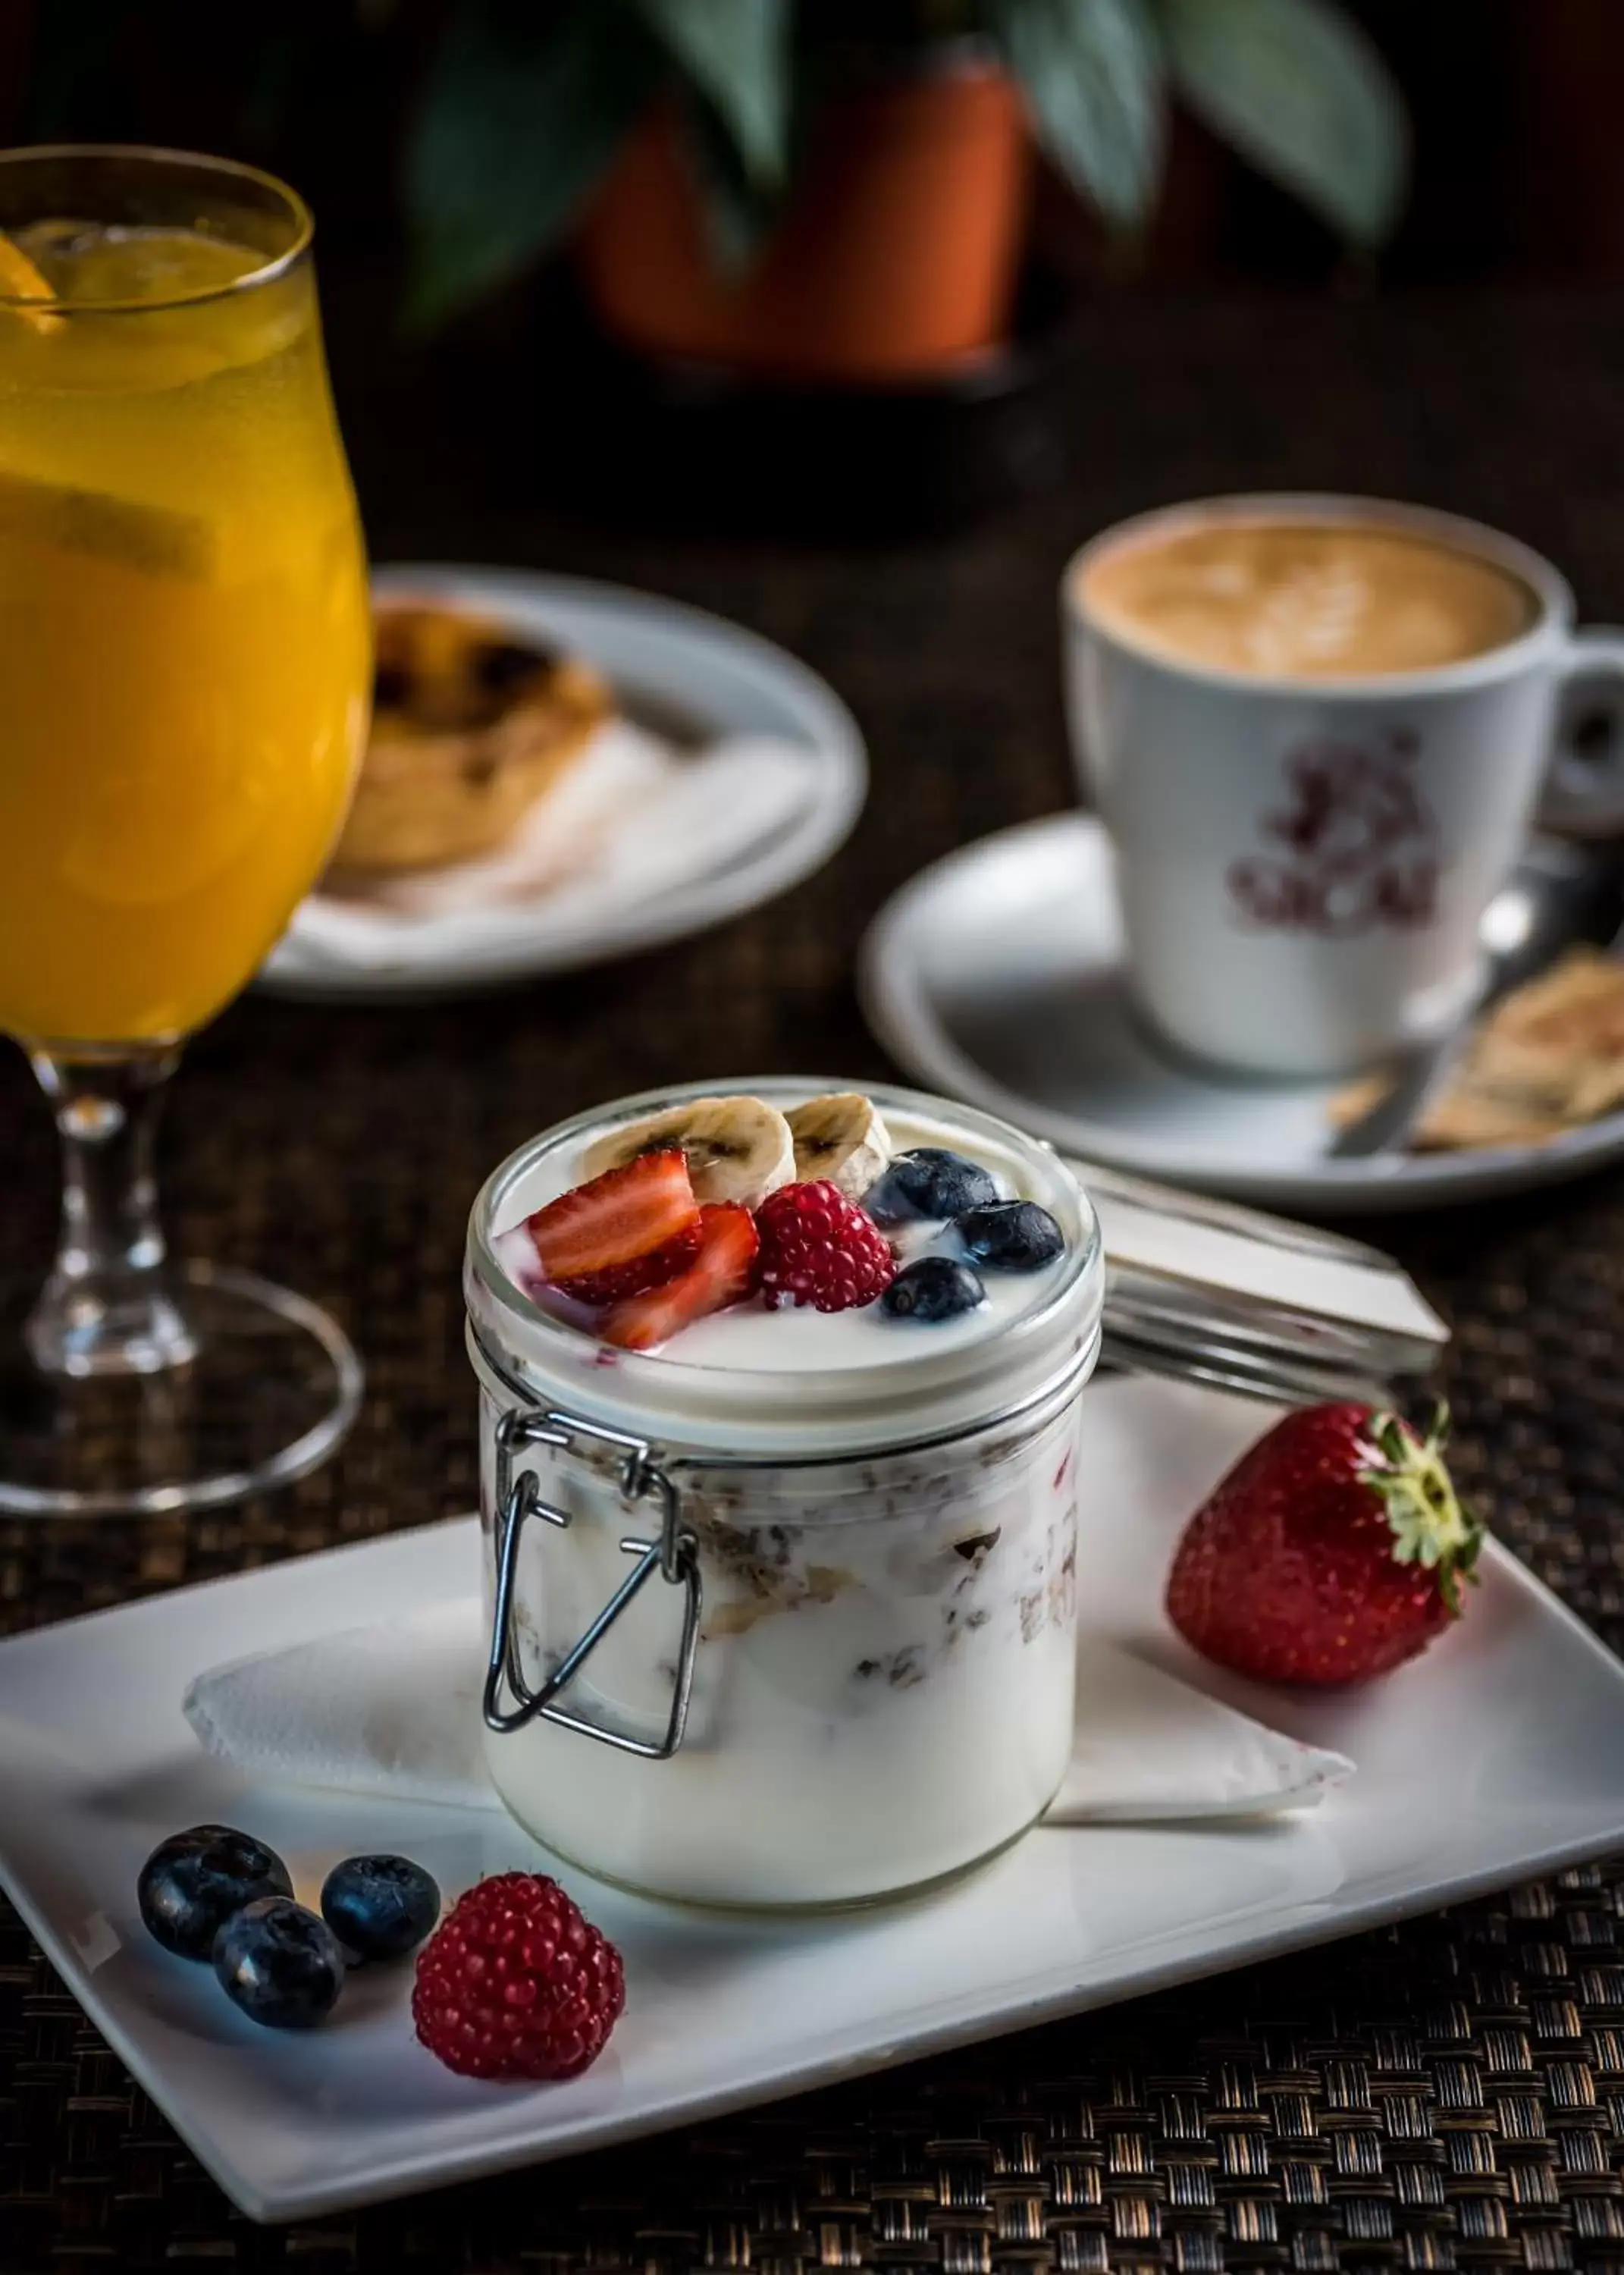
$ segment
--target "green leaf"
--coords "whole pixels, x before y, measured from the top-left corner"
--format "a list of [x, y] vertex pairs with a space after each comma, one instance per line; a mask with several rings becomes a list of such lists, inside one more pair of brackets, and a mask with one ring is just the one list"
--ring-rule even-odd
[[781, 182], [786, 170], [789, 107], [789, 10], [785, 0], [636, 0], [651, 29], [727, 126], [749, 178], [763, 185]]
[[781, 209], [782, 200], [750, 178], [737, 148], [708, 104], [694, 98], [683, 110], [684, 152], [702, 195], [709, 248], [714, 266], [725, 277], [741, 279], [759, 259]]
[[636, 20], [607, 0], [557, 16], [495, 0], [465, 0], [446, 27], [408, 143], [405, 190], [414, 254], [406, 313], [419, 327], [435, 324], [520, 270], [566, 229], [604, 171], [660, 79], [661, 57]]
[[1388, 234], [1401, 206], [1408, 173], [1408, 130], [1401, 97], [1364, 33], [1328, 0], [1159, 0], [1164, 35], [1177, 84], [1194, 110], [1255, 165], [1296, 195], [1356, 245], [1374, 246]]
[[1139, 223], [1149, 211], [1160, 169], [1164, 123], [1159, 44], [1145, 0], [1001, 0], [994, 18], [1012, 68], [1023, 86], [1039, 139], [1050, 156], [1109, 220], [1119, 224]]

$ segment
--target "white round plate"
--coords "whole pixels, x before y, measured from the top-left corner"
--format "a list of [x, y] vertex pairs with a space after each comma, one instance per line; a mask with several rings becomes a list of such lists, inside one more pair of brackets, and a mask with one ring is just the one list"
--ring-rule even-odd
[[993, 835], [925, 869], [888, 903], [870, 928], [861, 955], [860, 987], [868, 1024], [897, 1062], [920, 1082], [1009, 1119], [1085, 1160], [1267, 1205], [1321, 1213], [1372, 1213], [1479, 1199], [1565, 1180], [1624, 1154], [1624, 1113], [1615, 1113], [1545, 1144], [1452, 1153], [1330, 1159], [1326, 1105], [1335, 1085], [1231, 1080], [1164, 1054], [1147, 1038], [1128, 1005], [1110, 845], [1098, 820], [1067, 812]]
[[823, 865], [849, 835], [862, 810], [868, 783], [865, 744], [850, 713], [821, 678], [776, 646], [723, 619], [672, 601], [605, 584], [546, 575], [445, 565], [392, 565], [374, 573], [376, 593], [404, 592], [478, 609], [599, 666], [631, 716], [678, 722], [684, 735], [699, 742], [745, 733], [777, 737], [800, 746], [817, 760], [817, 777], [806, 801], [787, 822], [730, 858], [636, 904], [608, 910], [588, 927], [563, 937], [539, 923], [535, 940], [518, 933], [417, 956], [405, 941], [401, 960], [379, 968], [354, 967], [308, 956], [292, 938], [275, 949], [255, 984], [282, 996], [343, 1001], [449, 994], [570, 971], [652, 948], [710, 928], [781, 895]]

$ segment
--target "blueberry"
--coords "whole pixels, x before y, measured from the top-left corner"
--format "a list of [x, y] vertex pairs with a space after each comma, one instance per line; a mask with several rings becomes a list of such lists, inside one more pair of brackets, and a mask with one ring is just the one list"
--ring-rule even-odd
[[442, 1895], [436, 1881], [421, 1867], [401, 1856], [381, 1855], [347, 1859], [332, 1868], [321, 1893], [321, 1913], [346, 1951], [359, 1960], [389, 1960], [404, 1956], [421, 1942], [438, 1920]]
[[1033, 1272], [1053, 1261], [1064, 1251], [1065, 1241], [1059, 1223], [1046, 1210], [1030, 1201], [1007, 1201], [976, 1206], [957, 1216], [955, 1228], [970, 1256], [986, 1268], [1013, 1272]]
[[934, 1322], [956, 1317], [975, 1308], [985, 1300], [985, 1288], [977, 1274], [965, 1265], [948, 1257], [928, 1255], [916, 1259], [900, 1270], [880, 1300], [882, 1309], [894, 1318]]
[[344, 1954], [330, 1927], [315, 1913], [283, 1895], [259, 1899], [238, 1912], [221, 1928], [213, 1948], [215, 1975], [231, 2000], [255, 2022], [275, 2029], [307, 2029], [321, 2022], [335, 2005], [345, 1977]]
[[975, 1206], [997, 1201], [998, 1189], [991, 1175], [980, 1166], [949, 1150], [925, 1146], [896, 1155], [864, 1197], [863, 1207], [881, 1226], [918, 1220], [945, 1221]]
[[284, 1863], [273, 1850], [246, 1833], [227, 1826], [208, 1824], [171, 1836], [160, 1844], [143, 1865], [137, 1883], [140, 1916], [150, 1933], [170, 1951], [200, 1961], [209, 1957], [218, 1931], [230, 1916], [256, 1898], [291, 1895], [292, 1883]]

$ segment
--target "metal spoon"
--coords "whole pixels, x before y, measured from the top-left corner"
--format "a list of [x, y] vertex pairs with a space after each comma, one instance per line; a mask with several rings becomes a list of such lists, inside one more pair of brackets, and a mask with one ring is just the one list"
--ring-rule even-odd
[[1341, 1131], [1327, 1151], [1327, 1158], [1358, 1158], [1400, 1146], [1461, 1057], [1479, 1016], [1494, 1002], [1544, 970], [1565, 949], [1578, 942], [1610, 945], [1624, 926], [1624, 865], [1615, 847], [1537, 836], [1531, 839], [1514, 873], [1484, 912], [1479, 934], [1485, 958], [1484, 980], [1477, 993], [1449, 1031], [1405, 1060], [1394, 1085], [1363, 1115]]

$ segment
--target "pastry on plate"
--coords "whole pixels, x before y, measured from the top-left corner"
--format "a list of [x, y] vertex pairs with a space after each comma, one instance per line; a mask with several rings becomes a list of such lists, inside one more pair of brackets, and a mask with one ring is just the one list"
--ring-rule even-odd
[[488, 853], [501, 843], [574, 765], [615, 707], [608, 686], [591, 666], [515, 634], [508, 625], [465, 609], [404, 601], [380, 603], [375, 615], [376, 660], [373, 729], [354, 798], [329, 867], [343, 877], [380, 875], [455, 864]]
[[[1624, 1105], [1624, 964], [1592, 947], [1576, 947], [1493, 1006], [1471, 1039], [1461, 1061], [1426, 1106], [1408, 1143], [1416, 1150], [1435, 1151], [1542, 1143]], [[1392, 1079], [1382, 1074], [1353, 1085], [1332, 1102], [1332, 1119], [1344, 1127], [1379, 1103]]]

